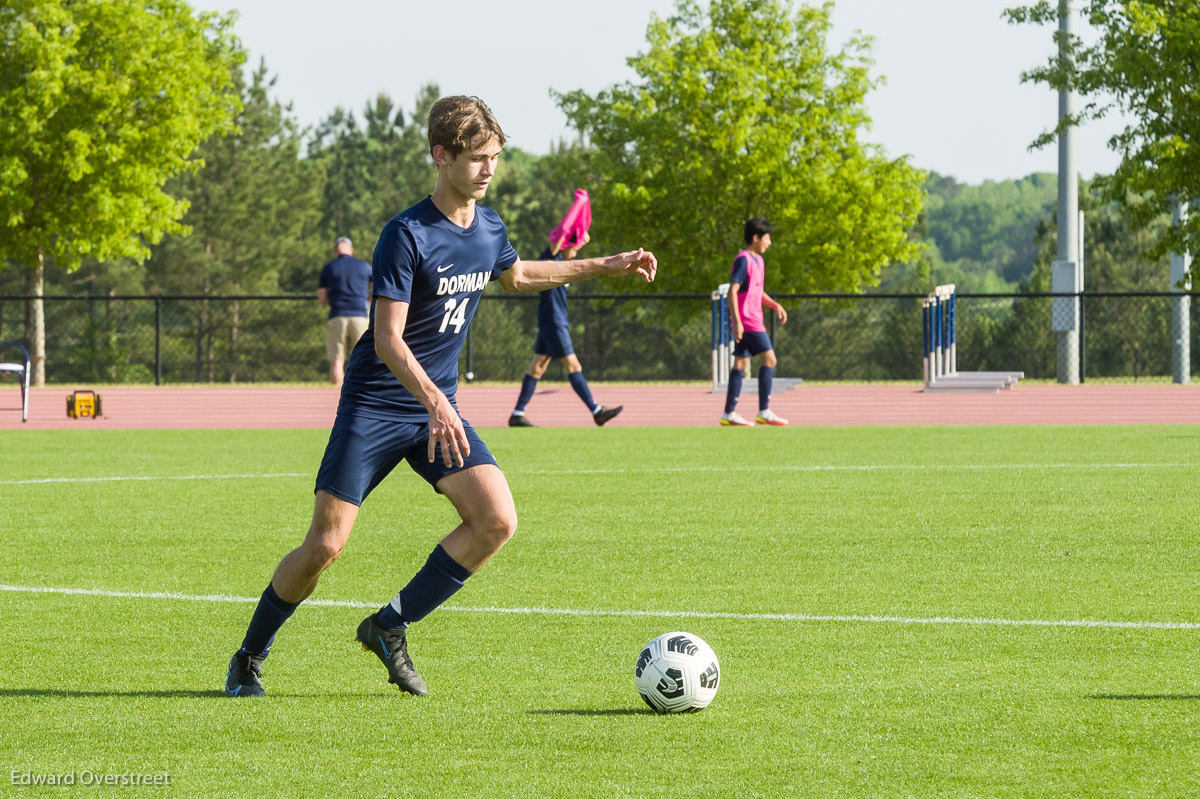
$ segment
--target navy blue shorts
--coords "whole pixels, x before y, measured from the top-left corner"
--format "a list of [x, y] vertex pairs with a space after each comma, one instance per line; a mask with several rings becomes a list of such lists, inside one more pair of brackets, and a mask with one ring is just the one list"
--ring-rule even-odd
[[317, 477], [315, 488], [357, 505], [403, 460], [433, 487], [445, 476], [475, 466], [486, 464], [496, 465], [496, 460], [470, 424], [463, 420], [463, 424], [470, 447], [470, 455], [465, 457], [463, 466], [445, 467], [439, 447], [433, 463], [428, 462], [428, 424], [378, 420], [350, 414], [339, 414], [336, 418]]
[[548, 355], [554, 359], [560, 359], [572, 354], [574, 351], [568, 327], [564, 325], [546, 328], [540, 327], [534, 347], [534, 353], [538, 355]]
[[745, 331], [740, 341], [735, 344], [733, 353], [735, 357], [757, 356], [763, 352], [773, 349], [771, 340], [765, 331]]

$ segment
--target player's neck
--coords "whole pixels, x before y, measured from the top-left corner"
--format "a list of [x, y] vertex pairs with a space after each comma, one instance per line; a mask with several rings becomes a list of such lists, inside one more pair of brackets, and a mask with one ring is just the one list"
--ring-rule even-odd
[[475, 199], [455, 191], [449, 182], [439, 179], [431, 198], [434, 204], [451, 222], [460, 227], [465, 228], [470, 227], [474, 220], [475, 210]]

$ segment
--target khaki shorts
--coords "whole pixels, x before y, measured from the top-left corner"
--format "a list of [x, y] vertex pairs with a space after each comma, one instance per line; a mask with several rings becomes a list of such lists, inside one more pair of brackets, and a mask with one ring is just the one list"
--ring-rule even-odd
[[369, 322], [368, 317], [348, 316], [338, 316], [329, 319], [327, 325], [327, 355], [330, 362], [345, 362], [348, 354], [353, 348], [366, 330]]

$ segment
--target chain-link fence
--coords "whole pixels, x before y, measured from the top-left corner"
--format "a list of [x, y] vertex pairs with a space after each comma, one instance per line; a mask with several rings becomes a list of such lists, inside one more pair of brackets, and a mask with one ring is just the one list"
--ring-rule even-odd
[[[140, 383], [321, 382], [328, 375], [324, 349], [326, 311], [310, 296], [45, 297], [46, 377], [52, 383]], [[1172, 355], [1186, 354], [1189, 374], [1197, 372], [1198, 326], [1188, 324], [1190, 296], [1174, 293], [1088, 293], [1068, 298], [1042, 294], [957, 295], [957, 365], [962, 371], [1023, 371], [1027, 378], [1057, 379], [1063, 336], [1054, 318], [1066, 301], [1078, 301], [1080, 323], [1067, 353], [1078, 360], [1080, 379], [1169, 381], [1176, 370]], [[787, 325], [778, 325], [769, 310], [766, 315], [779, 360], [778, 374], [814, 380], [921, 380], [921, 295], [777, 295], [789, 314]], [[572, 338], [590, 379], [606, 381], [705, 380], [711, 377], [710, 298], [706, 295], [574, 295], [568, 297]], [[479, 307], [459, 368], [476, 380], [516, 381], [529, 365], [536, 328], [537, 295], [487, 294]], [[0, 295], [0, 340], [28, 344], [30, 297]], [[562, 377], [555, 366], [549, 377]]]
[[[49, 297], [44, 298], [46, 341], [46, 377], [48, 382], [153, 383], [315, 382], [326, 377], [324, 325], [327, 312], [312, 297], [276, 296], [207, 297], [197, 296]], [[29, 298], [0, 296], [0, 340], [15, 340], [28, 345]]]

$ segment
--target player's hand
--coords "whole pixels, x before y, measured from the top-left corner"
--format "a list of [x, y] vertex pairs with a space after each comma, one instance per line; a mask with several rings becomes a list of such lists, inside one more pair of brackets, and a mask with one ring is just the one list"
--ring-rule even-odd
[[775, 309], [780, 325], [786, 324], [788, 317], [786, 310], [780, 305], [776, 305]]
[[744, 333], [744, 326], [739, 319], [734, 324], [734, 328], [733, 333], [735, 342], [739, 342], [742, 340]]
[[436, 451], [440, 447], [443, 463], [447, 467], [453, 465], [461, 468], [464, 464], [464, 458], [470, 455], [470, 447], [461, 419], [447, 398], [443, 394], [430, 411], [428, 447], [427, 454], [429, 463], [434, 463]]
[[653, 254], [642, 249], [620, 253], [605, 260], [604, 266], [611, 276], [639, 274], [648, 282], [652, 282], [655, 278], [657, 267], [657, 260]]

